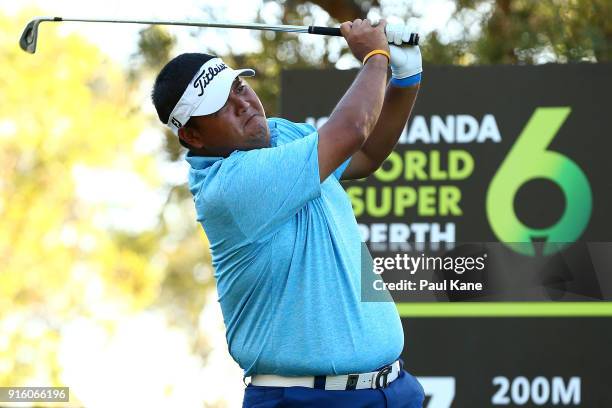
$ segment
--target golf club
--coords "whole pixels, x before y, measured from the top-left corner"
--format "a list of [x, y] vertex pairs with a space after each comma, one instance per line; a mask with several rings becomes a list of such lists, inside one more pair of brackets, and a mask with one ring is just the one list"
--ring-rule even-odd
[[[20, 38], [20, 47], [25, 51], [29, 53], [35, 53], [36, 49], [38, 33], [38, 27], [41, 22], [63, 22], [67, 21], [80, 22], [111, 23], [145, 24], [150, 25], [167, 25], [224, 28], [251, 29], [258, 30], [265, 30], [281, 32], [288, 32], [313, 34], [335, 36], [342, 36], [339, 28], [316, 26], [273, 25], [254, 23], [247, 24], [211, 23], [192, 21], [166, 21], [144, 20], [102, 19], [69, 18], [57, 17], [39, 17], [30, 21], [26, 26]], [[418, 33], [412, 33], [408, 45], [418, 45], [419, 37]]]

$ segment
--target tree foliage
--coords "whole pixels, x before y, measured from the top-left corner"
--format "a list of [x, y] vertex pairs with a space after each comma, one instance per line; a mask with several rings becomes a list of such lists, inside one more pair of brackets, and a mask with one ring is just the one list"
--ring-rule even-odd
[[[437, 43], [438, 33], [431, 33], [425, 41], [425, 54], [431, 63], [480, 64], [529, 64], [553, 62], [563, 63], [584, 61], [595, 62], [603, 62], [612, 60], [612, 2], [605, 0], [455, 0], [456, 10], [453, 19], [464, 27], [464, 32], [452, 41], [442, 44]], [[468, 21], [468, 16], [479, 16], [476, 20], [476, 33], [471, 32], [474, 28]], [[436, 52], [429, 53], [428, 47], [431, 42]]]
[[[63, 320], [72, 318], [76, 314], [96, 314], [90, 293], [93, 282], [101, 283], [104, 296], [115, 296], [123, 300], [129, 309], [150, 303], [158, 289], [162, 272], [147, 262], [147, 254], [118, 246], [107, 232], [95, 227], [91, 222], [98, 210], [81, 202], [77, 197], [75, 181], [72, 174], [74, 166], [97, 166], [126, 158], [130, 168], [141, 167], [145, 177], [151, 177], [146, 158], [135, 158], [130, 153], [130, 144], [143, 126], [143, 118], [128, 111], [129, 91], [120, 71], [104, 60], [96, 49], [74, 36], [60, 39], [46, 29], [35, 59], [25, 54], [14, 45], [22, 26], [6, 17], [0, 17], [4, 29], [0, 41], [0, 52], [3, 63], [0, 69], [0, 96], [3, 102], [0, 109], [0, 260], [0, 317], [5, 325], [2, 335], [5, 347], [0, 348], [0, 359], [5, 363], [0, 369], [0, 384], [18, 384], [20, 379], [30, 376], [54, 355], [50, 350], [59, 336], [58, 328]], [[37, 328], [36, 336], [28, 336], [29, 325]], [[52, 371], [45, 373], [55, 384], [58, 380]], [[10, 328], [6, 326], [9, 321], [18, 322]]]
[[[136, 83], [129, 82], [125, 72], [102, 55], [98, 49], [74, 35], [61, 38], [48, 26], [42, 25], [40, 46], [34, 57], [17, 48], [17, 40], [30, 12], [15, 19], [0, 15], [0, 60], [0, 160], [0, 384], [17, 386], [35, 378], [38, 384], [61, 385], [57, 348], [65, 325], [78, 318], [87, 318], [111, 329], [118, 318], [148, 308], [174, 306], [172, 316], [183, 325], [194, 327], [203, 299], [188, 295], [204, 288], [191, 272], [197, 262], [206, 263], [205, 242], [195, 234], [195, 227], [178, 233], [163, 223], [141, 231], [119, 229], [104, 222], [116, 204], [103, 198], [91, 199], [113, 187], [93, 177], [84, 185], [80, 173], [101, 174], [116, 173], [127, 182], [132, 179], [148, 191], [162, 188], [155, 157], [137, 152], [137, 141], [149, 120], [140, 110]], [[122, 186], [118, 183], [113, 194], [119, 201]], [[188, 302], [176, 302], [177, 296], [191, 298]], [[180, 249], [174, 243], [188, 235]]]

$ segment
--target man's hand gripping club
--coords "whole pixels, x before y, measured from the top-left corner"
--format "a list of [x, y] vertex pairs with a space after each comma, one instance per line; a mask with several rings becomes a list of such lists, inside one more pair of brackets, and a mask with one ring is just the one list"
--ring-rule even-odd
[[405, 24], [387, 24], [385, 30], [388, 41], [390, 43], [392, 79], [392, 84], [400, 86], [410, 86], [420, 82], [422, 69], [422, 59], [419, 46], [409, 46], [403, 45], [410, 40], [411, 31]]

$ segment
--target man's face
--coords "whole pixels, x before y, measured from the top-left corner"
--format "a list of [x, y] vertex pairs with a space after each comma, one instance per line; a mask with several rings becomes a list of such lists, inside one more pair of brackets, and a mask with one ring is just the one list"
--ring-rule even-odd
[[260, 100], [254, 91], [240, 76], [234, 80], [227, 102], [219, 111], [209, 115], [192, 117], [189, 123], [189, 130], [182, 135], [189, 134], [187, 142], [198, 149], [204, 149], [209, 154], [221, 156], [227, 156], [236, 150], [248, 150], [270, 146], [270, 136], [264, 110]]

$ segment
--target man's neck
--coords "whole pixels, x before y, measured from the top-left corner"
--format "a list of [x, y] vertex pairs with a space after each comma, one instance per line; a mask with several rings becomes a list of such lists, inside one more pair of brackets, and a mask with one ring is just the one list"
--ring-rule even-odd
[[191, 148], [189, 151], [191, 156], [215, 157], [227, 157], [230, 155], [228, 154], [220, 154], [217, 152], [212, 152], [205, 148]]

